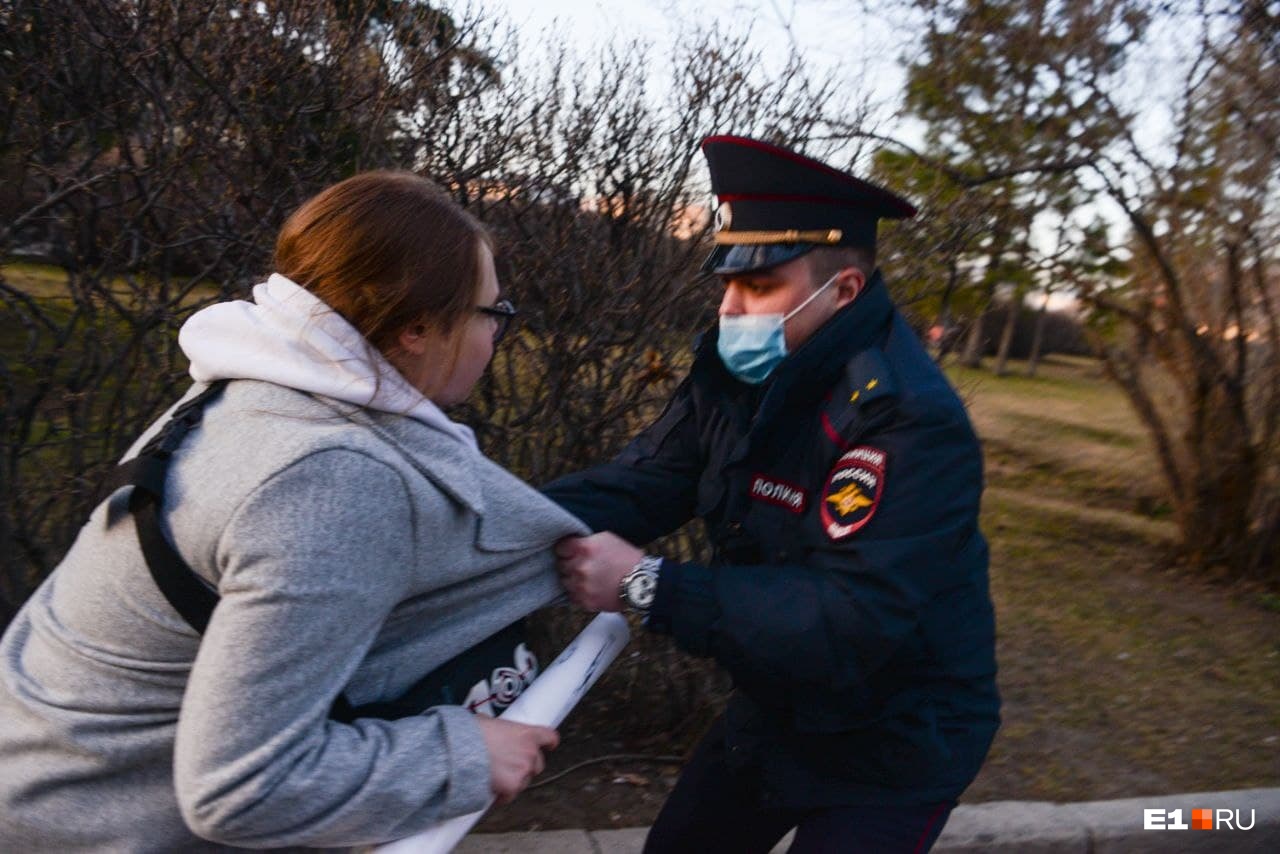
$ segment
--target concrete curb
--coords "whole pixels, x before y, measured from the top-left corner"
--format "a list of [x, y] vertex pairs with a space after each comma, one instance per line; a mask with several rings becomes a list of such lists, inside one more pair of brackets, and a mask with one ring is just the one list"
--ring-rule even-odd
[[[1183, 794], [1080, 803], [1064, 803], [1009, 801], [960, 806], [955, 810], [933, 851], [943, 854], [1161, 854], [1171, 851], [1228, 854], [1280, 851], [1280, 787], [1232, 791]], [[455, 851], [465, 854], [639, 854], [648, 828], [629, 828], [603, 831], [579, 830], [475, 835], [465, 838]], [[1213, 830], [1144, 830], [1145, 809], [1182, 810], [1181, 821], [1190, 826], [1193, 810], [1228, 810], [1249, 825], [1252, 810], [1253, 826], [1248, 830], [1217, 828]], [[773, 851], [785, 852], [790, 842], [790, 834]]]
[[[955, 854], [975, 852], [1054, 854], [1110, 854], [1114, 852], [1163, 854], [1170, 851], [1189, 852], [1280, 852], [1280, 788], [1194, 793], [1081, 803], [999, 802], [959, 807], [954, 812], [934, 851]], [[1144, 809], [1182, 810], [1181, 821], [1190, 826], [1193, 809], [1241, 810], [1244, 823], [1250, 824], [1250, 809], [1255, 817], [1251, 830], [1218, 829], [1208, 832], [1200, 830], [1144, 830]]]

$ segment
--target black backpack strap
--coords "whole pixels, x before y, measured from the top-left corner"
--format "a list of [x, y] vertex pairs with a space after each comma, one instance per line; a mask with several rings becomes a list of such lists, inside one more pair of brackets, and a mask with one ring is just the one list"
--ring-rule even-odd
[[[196, 632], [203, 635], [220, 598], [189, 567], [164, 536], [159, 523], [157, 500], [144, 499], [136, 503], [131, 499], [130, 503], [136, 526], [139, 540], [151, 577], [170, 604]], [[135, 495], [142, 494], [140, 490], [135, 490]]]
[[197, 633], [203, 634], [219, 598], [188, 565], [164, 536], [159, 520], [159, 513], [163, 503], [165, 480], [172, 455], [192, 428], [201, 420], [204, 407], [221, 393], [226, 384], [226, 380], [213, 383], [194, 397], [177, 407], [161, 430], [146, 444], [134, 459], [118, 467], [107, 487], [113, 489], [126, 484], [134, 486], [127, 505], [134, 518], [139, 541], [150, 575], [168, 602]]

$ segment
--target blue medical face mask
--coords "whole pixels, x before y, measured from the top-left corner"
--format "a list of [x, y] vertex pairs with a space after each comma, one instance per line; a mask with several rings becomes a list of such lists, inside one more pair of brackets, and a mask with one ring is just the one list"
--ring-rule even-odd
[[727, 369], [738, 379], [752, 385], [762, 383], [788, 354], [783, 325], [803, 309], [836, 280], [837, 273], [788, 314], [722, 315], [719, 320], [718, 352]]

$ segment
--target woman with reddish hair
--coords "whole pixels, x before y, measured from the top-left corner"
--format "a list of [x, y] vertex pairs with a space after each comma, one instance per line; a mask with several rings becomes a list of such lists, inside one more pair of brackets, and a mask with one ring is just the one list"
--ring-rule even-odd
[[120, 487], [96, 508], [66, 557], [24, 606], [0, 643], [0, 850], [188, 851], [211, 847], [346, 846], [392, 840], [517, 794], [543, 766], [542, 750], [556, 746], [556, 732], [492, 718], [533, 677], [536, 664], [518, 637], [521, 617], [560, 596], [550, 547], [564, 535], [586, 533], [580, 522], [482, 455], [471, 432], [441, 410], [464, 399], [485, 368], [515, 309], [501, 297], [486, 229], [431, 183], [409, 173], [361, 174], [324, 190], [288, 218], [277, 239], [274, 273], [247, 300], [217, 304], [194, 314], [179, 334], [196, 384], [127, 454]]

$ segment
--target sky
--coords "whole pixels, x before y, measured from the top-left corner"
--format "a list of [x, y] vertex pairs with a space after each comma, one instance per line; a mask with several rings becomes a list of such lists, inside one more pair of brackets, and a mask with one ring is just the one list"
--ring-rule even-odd
[[512, 23], [523, 38], [535, 38], [544, 31], [562, 36], [568, 44], [586, 49], [617, 39], [639, 38], [651, 42], [658, 57], [676, 43], [683, 29], [722, 26], [736, 34], [749, 27], [754, 46], [768, 56], [786, 57], [792, 40], [817, 74], [832, 70], [861, 86], [872, 86], [872, 98], [885, 104], [886, 115], [896, 106], [905, 76], [897, 60], [906, 40], [882, 17], [859, 14], [859, 2], [824, 0], [705, 0], [698, 2], [618, 2], [614, 0], [483, 0], [481, 6]]
[[[749, 26], [753, 47], [782, 61], [793, 42], [817, 76], [829, 71], [848, 81], [855, 96], [869, 95], [879, 107], [880, 131], [916, 145], [923, 135], [917, 122], [895, 118], [905, 81], [903, 61], [919, 52], [918, 27], [913, 27], [901, 3], [892, 11], [887, 0], [702, 0], [692, 3], [669, 0], [622, 2], [618, 0], [469, 0], [478, 8], [512, 25], [524, 43], [538, 44], [544, 34], [555, 35], [584, 54], [612, 40], [638, 38], [652, 43], [654, 58], [664, 57], [683, 32], [696, 27], [722, 26], [736, 35]], [[1120, 99], [1143, 114], [1133, 129], [1149, 153], [1159, 157], [1168, 131], [1167, 118], [1151, 105], [1166, 100], [1180, 83], [1177, 66], [1193, 53], [1194, 28], [1181, 33], [1176, 19], [1158, 30], [1134, 66], [1135, 72], [1127, 87], [1119, 92]], [[668, 68], [654, 67], [654, 83], [665, 83]]]

